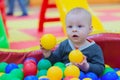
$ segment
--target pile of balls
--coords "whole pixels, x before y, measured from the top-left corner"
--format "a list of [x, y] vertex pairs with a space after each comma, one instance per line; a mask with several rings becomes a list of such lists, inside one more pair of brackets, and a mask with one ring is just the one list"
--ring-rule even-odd
[[65, 66], [65, 64], [61, 62], [58, 62], [53, 65], [51, 65], [50, 61], [46, 59], [41, 59], [41, 60], [37, 62], [36, 59], [31, 57], [32, 58], [28, 58], [23, 62], [25, 63], [21, 64], [9, 63], [9, 64], [5, 62], [1, 62], [0, 65], [0, 80], [120, 80], [120, 69], [118, 68], [114, 68], [114, 69], [107, 65], [106, 66], [102, 76], [100, 77], [99, 77], [95, 74], [91, 72], [85, 74], [84, 72], [80, 71], [78, 67], [74, 65]]

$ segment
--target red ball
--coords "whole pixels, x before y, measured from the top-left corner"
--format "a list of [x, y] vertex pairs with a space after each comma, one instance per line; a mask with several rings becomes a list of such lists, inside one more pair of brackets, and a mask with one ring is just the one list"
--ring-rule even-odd
[[24, 64], [23, 70], [24, 74], [25, 77], [31, 75], [36, 75], [37, 71], [37, 67], [36, 64], [35, 64], [31, 62]]
[[36, 65], [37, 65], [35, 61], [31, 60], [27, 60], [25, 61], [24, 61], [23, 65], [24, 63], [24, 65], [28, 63], [32, 63], [31, 62], [35, 64]]

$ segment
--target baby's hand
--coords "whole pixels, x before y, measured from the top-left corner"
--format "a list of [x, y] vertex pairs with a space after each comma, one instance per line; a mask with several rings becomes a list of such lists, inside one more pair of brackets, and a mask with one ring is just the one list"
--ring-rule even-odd
[[79, 67], [82, 71], [87, 71], [89, 69], [89, 65], [87, 61], [86, 56], [84, 56], [84, 60], [80, 63], [74, 63], [75, 65]]
[[48, 58], [51, 54], [51, 50], [48, 50], [42, 47], [42, 45], [40, 45], [40, 48], [45, 58]]

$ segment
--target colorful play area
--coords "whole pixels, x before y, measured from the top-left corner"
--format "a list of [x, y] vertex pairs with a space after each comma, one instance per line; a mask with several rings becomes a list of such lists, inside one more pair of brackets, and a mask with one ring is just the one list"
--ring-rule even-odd
[[[18, 16], [22, 14], [18, 6], [15, 9], [15, 11], [14, 16], [8, 16], [6, 15], [7, 7], [5, 3], [5, 0], [0, 0], [0, 80], [120, 80], [120, 62], [119, 64], [120, 58], [120, 5], [120, 1], [118, 0], [99, 0], [101, 1], [95, 0], [29, 0], [28, 9], [29, 16]], [[81, 7], [87, 10], [91, 13], [92, 17], [92, 21], [93, 29], [92, 33], [90, 34], [88, 38], [93, 40], [102, 48], [105, 62], [105, 70], [104, 70], [102, 75], [98, 76], [92, 72], [86, 73], [85, 73], [81, 71], [77, 67], [73, 65], [67, 66], [66, 67], [64, 63], [61, 62], [57, 62], [53, 66], [49, 60], [43, 58], [43, 55], [41, 50], [40, 49], [40, 40], [43, 35], [47, 34], [51, 34], [55, 36], [57, 40], [57, 45], [55, 46], [59, 45], [59, 43], [67, 38], [66, 34], [65, 23], [65, 17], [67, 13], [67, 12], [76, 7]], [[44, 44], [48, 45], [47, 43]]]

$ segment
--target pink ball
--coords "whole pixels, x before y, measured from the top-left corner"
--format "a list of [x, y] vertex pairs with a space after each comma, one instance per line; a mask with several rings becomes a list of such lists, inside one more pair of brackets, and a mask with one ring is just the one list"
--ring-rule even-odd
[[71, 76], [68, 76], [63, 79], [65, 80], [69, 80], [75, 77]]

